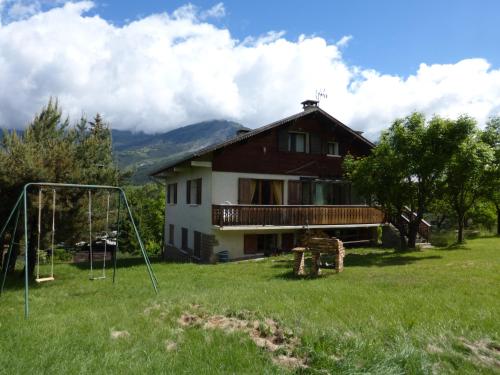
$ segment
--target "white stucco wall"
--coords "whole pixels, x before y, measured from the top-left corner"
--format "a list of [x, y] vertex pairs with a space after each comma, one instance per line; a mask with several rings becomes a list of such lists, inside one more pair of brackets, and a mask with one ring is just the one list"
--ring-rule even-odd
[[284, 203], [287, 204], [288, 194], [288, 187], [287, 180], [299, 180], [300, 176], [296, 176], [273, 174], [258, 174], [246, 173], [224, 172], [220, 172], [214, 171], [212, 174], [212, 189], [213, 193], [212, 200], [213, 204], [238, 204], [238, 182], [239, 178], [250, 178], [261, 179], [280, 180], [284, 180]]
[[277, 239], [277, 246], [281, 247], [281, 233], [295, 233], [299, 231], [299, 229], [293, 230], [284, 230], [274, 229], [268, 231], [256, 230], [234, 231], [223, 231], [215, 230], [214, 232], [218, 245], [214, 249], [214, 253], [224, 250], [228, 250], [230, 258], [239, 258], [245, 256], [249, 254], [244, 254], [244, 234], [278, 234]]
[[[182, 244], [182, 235], [181, 228], [188, 228], [188, 247], [192, 249], [194, 245], [194, 231], [215, 235], [218, 243], [213, 252], [229, 250], [231, 259], [244, 256], [244, 233], [263, 233], [259, 231], [229, 231], [225, 232], [214, 229], [212, 222], [212, 204], [222, 204], [227, 203], [238, 204], [238, 178], [249, 178], [279, 180], [284, 180], [284, 194], [285, 204], [287, 203], [288, 187], [286, 180], [298, 180], [299, 176], [294, 176], [270, 174], [259, 174], [224, 172], [212, 172], [212, 168], [204, 167], [187, 167], [166, 178], [165, 184], [177, 183], [177, 204], [170, 204], [166, 203], [165, 240], [168, 244], [169, 238], [169, 225], [174, 224], [174, 246], [180, 249]], [[202, 178], [202, 205], [186, 205], [186, 185], [188, 180]], [[290, 232], [290, 230], [277, 230], [272, 233], [281, 233]]]
[[[211, 217], [212, 203], [212, 177], [211, 168], [201, 167], [190, 167], [182, 170], [182, 172], [177, 172], [172, 176], [166, 178], [166, 184], [177, 183], [177, 204], [170, 204], [166, 203], [165, 210], [166, 217], [165, 226], [165, 240], [168, 244], [169, 236], [169, 224], [175, 225], [174, 232], [174, 246], [180, 249], [182, 242], [181, 227], [188, 228], [188, 246], [191, 250], [194, 245], [194, 231], [198, 231], [207, 234], [212, 234], [212, 221]], [[201, 205], [186, 204], [186, 186], [188, 180], [192, 180], [202, 178], [202, 200]]]

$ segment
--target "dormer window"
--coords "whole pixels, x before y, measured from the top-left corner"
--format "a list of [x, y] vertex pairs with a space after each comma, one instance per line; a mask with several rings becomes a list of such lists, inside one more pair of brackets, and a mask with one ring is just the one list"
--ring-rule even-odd
[[306, 150], [307, 138], [307, 133], [291, 132], [289, 133], [288, 134], [288, 150], [291, 152], [295, 152], [304, 153], [308, 150]]
[[338, 156], [340, 155], [339, 150], [339, 146], [338, 142], [328, 142], [328, 150], [327, 155], [330, 156]]

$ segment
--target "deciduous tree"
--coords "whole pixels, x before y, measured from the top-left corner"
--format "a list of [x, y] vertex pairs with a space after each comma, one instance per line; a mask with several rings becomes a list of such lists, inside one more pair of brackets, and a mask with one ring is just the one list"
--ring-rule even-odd
[[497, 223], [497, 235], [500, 235], [500, 117], [493, 117], [488, 122], [482, 136], [482, 141], [489, 145], [493, 149], [494, 155], [494, 159], [491, 170], [487, 173], [489, 174], [487, 184], [488, 190], [487, 195], [487, 199], [491, 200], [496, 209]]
[[467, 137], [467, 139], [460, 143], [457, 152], [453, 153], [447, 166], [445, 180], [443, 188], [446, 196], [456, 214], [458, 222], [458, 234], [457, 239], [458, 243], [462, 243], [464, 239], [463, 231], [466, 217], [469, 212], [482, 196], [484, 196], [488, 190], [488, 176], [494, 160], [494, 155], [491, 147], [479, 139], [479, 132], [475, 131]]
[[396, 120], [389, 129], [382, 134], [379, 144], [373, 150], [372, 155], [362, 159], [346, 158], [345, 167], [349, 176], [359, 191], [367, 198], [380, 205], [389, 217], [400, 217], [406, 205], [413, 214], [407, 215], [408, 223], [408, 233], [401, 233], [402, 245], [406, 234], [408, 239], [407, 246], [414, 249], [419, 226], [427, 209], [440, 190], [444, 176], [445, 170], [450, 158], [458, 149], [458, 145], [462, 143], [475, 128], [475, 122], [467, 117], [461, 117], [455, 121], [435, 116], [428, 122], [421, 113], [413, 113], [405, 118]]

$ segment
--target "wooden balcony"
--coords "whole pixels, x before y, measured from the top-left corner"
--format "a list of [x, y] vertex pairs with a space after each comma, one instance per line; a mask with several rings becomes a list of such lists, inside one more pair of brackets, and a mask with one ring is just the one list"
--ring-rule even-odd
[[385, 222], [385, 218], [383, 212], [376, 208], [365, 206], [336, 206], [302, 205], [298, 206], [288, 205], [212, 205], [212, 224], [220, 227], [229, 226], [295, 226], [332, 225], [381, 224]]

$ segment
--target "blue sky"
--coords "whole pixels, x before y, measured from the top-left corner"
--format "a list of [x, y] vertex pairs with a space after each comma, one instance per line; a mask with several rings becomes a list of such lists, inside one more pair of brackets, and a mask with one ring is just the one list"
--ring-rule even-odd
[[114, 128], [162, 132], [192, 123], [213, 119], [229, 119], [254, 128], [298, 112], [302, 100], [314, 97], [319, 89], [329, 94], [319, 105], [340, 120], [374, 140], [397, 118], [417, 110], [429, 116], [455, 117], [464, 114], [472, 115], [482, 127], [491, 116], [500, 116], [500, 0], [342, 1], [193, 1], [189, 3], [184, 1], [52, 0], [0, 0], [0, 86], [10, 90], [0, 90], [0, 127], [23, 128], [50, 97], [57, 97], [65, 113], [75, 120], [83, 114], [89, 116], [99, 112]]
[[[260, 35], [272, 30], [278, 31], [285, 30], [287, 38], [296, 39], [300, 34], [317, 35], [333, 42], [348, 34], [353, 37], [344, 53], [345, 60], [351, 64], [374, 69], [384, 73], [407, 75], [415, 72], [420, 63], [453, 63], [466, 58], [479, 57], [485, 58], [496, 67], [500, 66], [500, 0], [425, 0], [413, 1], [381, 0], [374, 1], [364, 0], [299, 1], [295, 0], [281, 1], [241, 1], [229, 0], [224, 2], [227, 15], [216, 23], [229, 29], [236, 38], [243, 39], [249, 35]], [[153, 13], [170, 12], [183, 5], [185, 1], [162, 1], [154, 0], [132, 1], [106, 0], [95, 9], [100, 15], [118, 24]], [[197, 6], [204, 9], [212, 7], [218, 1], [190, 1]]]

